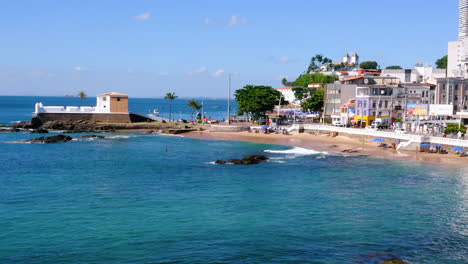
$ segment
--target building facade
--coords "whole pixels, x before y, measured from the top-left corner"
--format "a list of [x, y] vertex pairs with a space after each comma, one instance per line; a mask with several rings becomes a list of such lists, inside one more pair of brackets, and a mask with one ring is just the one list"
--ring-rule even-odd
[[447, 73], [447, 69], [438, 69], [431, 66], [418, 66], [413, 69], [386, 69], [382, 70], [382, 77], [394, 77], [399, 79], [401, 83], [427, 83], [436, 84], [436, 79], [441, 78], [445, 78]]
[[468, 110], [468, 79], [458, 78], [443, 78], [437, 80], [438, 82], [435, 91], [435, 104], [448, 104], [453, 105], [453, 113], [460, 112]]
[[459, 0], [459, 28], [458, 41], [449, 42], [448, 47], [448, 58], [447, 73], [447, 77], [457, 77], [468, 78], [468, 41], [467, 37], [468, 27], [468, 0]]
[[334, 83], [332, 84], [327, 84], [325, 89], [324, 104], [324, 118], [331, 119], [335, 121], [341, 120], [341, 105], [351, 100], [355, 96], [355, 92], [357, 85], [350, 85], [338, 83]]

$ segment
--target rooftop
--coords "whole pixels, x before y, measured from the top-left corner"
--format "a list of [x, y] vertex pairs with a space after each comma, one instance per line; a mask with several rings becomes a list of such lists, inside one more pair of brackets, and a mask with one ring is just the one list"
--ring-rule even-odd
[[108, 92], [110, 93], [106, 93], [98, 95], [99, 96], [104, 96], [119, 97], [128, 97], [128, 95], [116, 92]]

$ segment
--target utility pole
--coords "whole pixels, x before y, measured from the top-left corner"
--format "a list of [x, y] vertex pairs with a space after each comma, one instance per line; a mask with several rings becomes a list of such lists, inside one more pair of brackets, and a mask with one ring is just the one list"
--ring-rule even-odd
[[407, 95], [406, 84], [404, 84], [404, 103], [403, 120], [403, 127], [406, 131], [406, 122], [407, 106]]
[[231, 116], [230, 112], [230, 108], [231, 92], [231, 74], [229, 74], [229, 78], [228, 95], [228, 125], [232, 124], [231, 123], [230, 116]]

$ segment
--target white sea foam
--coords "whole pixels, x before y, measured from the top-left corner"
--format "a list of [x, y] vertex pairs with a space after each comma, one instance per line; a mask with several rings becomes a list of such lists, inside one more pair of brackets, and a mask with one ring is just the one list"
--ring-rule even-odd
[[111, 139], [127, 139], [131, 137], [132, 136], [117, 135], [113, 135], [115, 136], [106, 136], [106, 138]]
[[265, 150], [263, 151], [267, 153], [282, 154], [289, 154], [297, 156], [319, 155], [325, 155], [329, 153], [325, 152], [322, 152], [314, 150], [302, 148], [300, 147], [294, 147], [294, 148], [286, 150]]

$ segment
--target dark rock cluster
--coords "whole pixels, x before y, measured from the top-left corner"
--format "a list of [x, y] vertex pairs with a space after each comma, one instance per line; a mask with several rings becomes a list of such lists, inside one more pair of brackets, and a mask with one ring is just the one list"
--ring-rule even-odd
[[264, 155], [250, 155], [248, 156], [247, 156], [242, 159], [231, 159], [226, 161], [220, 160], [215, 161], [215, 164], [227, 164], [246, 165], [256, 164], [267, 161], [268, 159], [269, 158]]
[[63, 135], [56, 135], [58, 136], [42, 137], [24, 140], [23, 142], [30, 143], [58, 143], [70, 141], [73, 139], [69, 136]]

